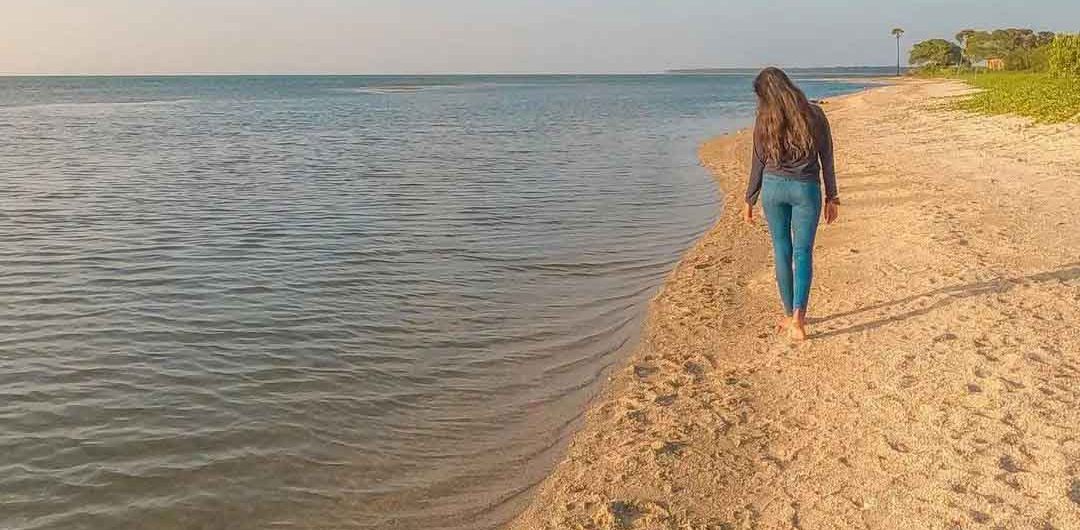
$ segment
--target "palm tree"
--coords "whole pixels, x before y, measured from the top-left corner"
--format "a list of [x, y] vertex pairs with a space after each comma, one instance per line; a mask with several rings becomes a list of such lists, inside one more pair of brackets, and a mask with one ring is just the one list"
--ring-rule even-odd
[[897, 74], [898, 78], [901, 74], [901, 61], [900, 40], [902, 36], [905, 32], [902, 28], [897, 27], [892, 29], [891, 34], [896, 38], [897, 46]]

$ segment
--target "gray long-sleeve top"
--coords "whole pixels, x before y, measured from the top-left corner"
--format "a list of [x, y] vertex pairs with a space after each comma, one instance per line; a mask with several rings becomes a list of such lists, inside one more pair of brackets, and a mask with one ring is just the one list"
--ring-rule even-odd
[[768, 165], [763, 161], [758, 145], [754, 145], [751, 171], [746, 194], [746, 202], [751, 205], [755, 205], [761, 190], [763, 173], [767, 173], [794, 179], [816, 181], [823, 176], [827, 200], [835, 200], [838, 196], [834, 163], [833, 142], [829, 122], [823, 110], [817, 105], [811, 105], [813, 113], [811, 123], [812, 133], [814, 137], [814, 151], [811, 156], [799, 161], [787, 162], [779, 166]]

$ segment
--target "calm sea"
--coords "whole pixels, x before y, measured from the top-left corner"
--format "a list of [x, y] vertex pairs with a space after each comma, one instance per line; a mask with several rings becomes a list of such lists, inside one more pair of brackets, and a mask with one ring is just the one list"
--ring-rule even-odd
[[[512, 517], [555, 461], [607, 369], [632, 349], [644, 308], [669, 269], [718, 214], [714, 184], [695, 158], [700, 141], [748, 122], [754, 104], [747, 72], [721, 75], [592, 76], [0, 78], [0, 529], [490, 529]], [[802, 86], [816, 98], [859, 88], [815, 73]]]

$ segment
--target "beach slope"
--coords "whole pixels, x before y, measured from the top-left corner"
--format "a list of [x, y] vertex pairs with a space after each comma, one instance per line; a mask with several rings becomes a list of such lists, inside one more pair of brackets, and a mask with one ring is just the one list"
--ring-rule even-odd
[[971, 116], [947, 109], [947, 99], [968, 89], [948, 81], [909, 81], [831, 100], [825, 104], [836, 138], [842, 206], [840, 223], [822, 228], [818, 240], [810, 342], [795, 345], [772, 330], [778, 311], [767, 233], [762, 221], [751, 227], [737, 219], [751, 141], [746, 131], [716, 139], [701, 147], [701, 156], [726, 194], [720, 220], [682, 260], [652, 304], [640, 350], [614, 375], [552, 475], [540, 485], [530, 506], [510, 527], [517, 529], [982, 528], [1080, 529], [1080, 129], [1076, 125], [1034, 126], [1019, 118]]

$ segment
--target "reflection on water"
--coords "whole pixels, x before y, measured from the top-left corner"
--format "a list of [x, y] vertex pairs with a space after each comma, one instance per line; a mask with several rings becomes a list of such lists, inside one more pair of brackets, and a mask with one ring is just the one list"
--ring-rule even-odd
[[[544, 476], [606, 368], [632, 347], [644, 305], [682, 251], [709, 225], [716, 212], [713, 186], [694, 158], [698, 141], [745, 121], [753, 106], [747, 76], [588, 77], [2, 78], [0, 86], [0, 527], [7, 529], [226, 528], [490, 528], [514, 515], [530, 487]], [[853, 87], [810, 82], [814, 96]]]

